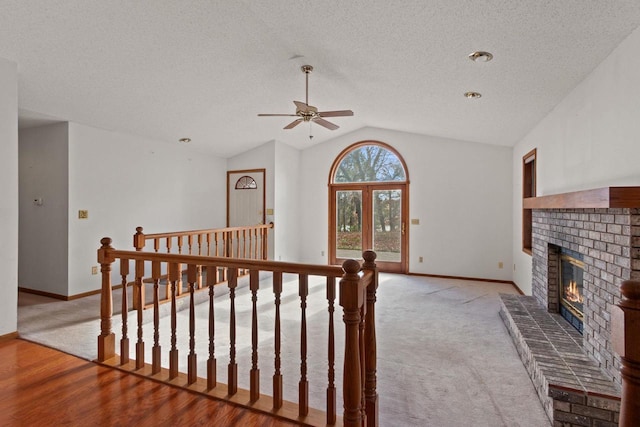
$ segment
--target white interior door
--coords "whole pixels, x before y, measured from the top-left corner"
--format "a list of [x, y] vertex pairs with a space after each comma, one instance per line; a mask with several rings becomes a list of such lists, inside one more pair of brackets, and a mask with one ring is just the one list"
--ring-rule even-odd
[[263, 224], [265, 219], [264, 205], [265, 191], [265, 173], [263, 169], [261, 170], [228, 171], [228, 197], [227, 226], [231, 227]]

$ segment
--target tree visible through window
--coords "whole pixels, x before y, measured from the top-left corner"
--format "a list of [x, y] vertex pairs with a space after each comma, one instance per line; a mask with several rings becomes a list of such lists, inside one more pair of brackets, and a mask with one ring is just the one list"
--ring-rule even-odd
[[334, 183], [376, 182], [405, 181], [406, 180], [404, 168], [397, 156], [392, 152], [378, 145], [366, 145], [350, 152], [343, 158], [338, 167], [334, 179]]

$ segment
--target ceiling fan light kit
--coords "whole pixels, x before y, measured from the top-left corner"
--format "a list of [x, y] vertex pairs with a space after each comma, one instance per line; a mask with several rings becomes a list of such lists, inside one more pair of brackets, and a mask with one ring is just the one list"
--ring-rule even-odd
[[296, 111], [295, 114], [257, 114], [262, 117], [269, 116], [283, 116], [298, 117], [282, 129], [291, 129], [303, 122], [312, 122], [322, 126], [330, 130], [334, 130], [339, 128], [339, 126], [324, 119], [324, 117], [335, 117], [352, 116], [354, 115], [353, 111], [349, 110], [323, 111], [318, 111], [317, 107], [309, 105], [308, 96], [308, 83], [309, 75], [313, 70], [313, 66], [309, 65], [302, 65], [301, 70], [305, 75], [306, 91], [305, 102], [293, 101], [296, 107]]

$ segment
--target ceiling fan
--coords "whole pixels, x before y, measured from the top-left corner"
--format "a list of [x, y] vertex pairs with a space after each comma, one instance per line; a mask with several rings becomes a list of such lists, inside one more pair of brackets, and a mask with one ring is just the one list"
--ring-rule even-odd
[[332, 130], [338, 129], [339, 126], [324, 119], [326, 117], [330, 117], [353, 116], [353, 111], [349, 110], [327, 111], [320, 112], [316, 107], [309, 105], [308, 100], [308, 81], [309, 75], [314, 68], [310, 65], [303, 65], [300, 70], [305, 73], [306, 83], [306, 95], [305, 102], [293, 101], [296, 106], [296, 110], [295, 114], [258, 114], [258, 116], [284, 116], [299, 117], [283, 128], [285, 129], [291, 129], [303, 122], [313, 122], [326, 128]]

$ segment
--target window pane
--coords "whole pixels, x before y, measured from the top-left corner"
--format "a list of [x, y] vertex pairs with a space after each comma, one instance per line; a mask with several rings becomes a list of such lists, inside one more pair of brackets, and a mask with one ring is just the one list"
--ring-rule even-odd
[[402, 193], [401, 190], [373, 190], [373, 197], [374, 204], [372, 213], [373, 235], [373, 250], [376, 252], [378, 261], [401, 262], [401, 256], [402, 216], [401, 208]]
[[356, 149], [347, 154], [340, 163], [336, 171], [334, 182], [338, 183], [357, 182], [383, 182], [406, 181], [406, 177], [404, 169], [401, 162], [394, 153], [378, 145], [368, 145]]
[[336, 191], [336, 258], [361, 258], [362, 254], [362, 193], [359, 189], [349, 191]]

